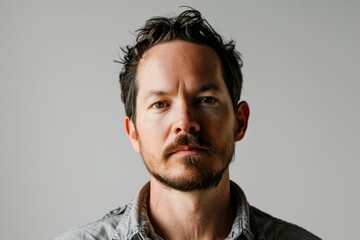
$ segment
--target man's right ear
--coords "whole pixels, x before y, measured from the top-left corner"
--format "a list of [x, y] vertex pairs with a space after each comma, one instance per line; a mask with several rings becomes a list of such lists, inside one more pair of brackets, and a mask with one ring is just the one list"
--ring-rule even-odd
[[124, 124], [125, 130], [130, 141], [135, 151], [140, 152], [139, 141], [138, 135], [134, 124], [132, 120], [127, 116], [126, 116], [124, 120]]

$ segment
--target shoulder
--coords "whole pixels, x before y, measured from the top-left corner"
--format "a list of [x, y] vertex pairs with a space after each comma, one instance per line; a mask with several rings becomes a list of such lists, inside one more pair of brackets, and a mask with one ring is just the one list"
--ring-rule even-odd
[[98, 220], [76, 228], [56, 238], [55, 240], [106, 240], [111, 239], [112, 235], [113, 235], [114, 231], [122, 218], [124, 217], [124, 213], [128, 205], [123, 206], [115, 209], [106, 214], [102, 219]]
[[281, 220], [270, 215], [252, 206], [250, 208], [253, 215], [257, 222], [263, 230], [265, 235], [265, 239], [282, 239], [311, 240], [319, 240], [319, 238], [308, 231], [294, 224]]

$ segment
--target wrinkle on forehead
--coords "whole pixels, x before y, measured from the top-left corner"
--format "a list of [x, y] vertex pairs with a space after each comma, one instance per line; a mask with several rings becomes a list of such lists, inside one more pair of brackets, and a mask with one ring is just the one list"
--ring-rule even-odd
[[215, 85], [216, 80], [220, 77], [223, 82], [221, 65], [219, 57], [213, 49], [205, 45], [187, 42], [180, 40], [175, 40], [154, 46], [144, 53], [142, 58], [139, 63], [137, 76], [138, 78], [139, 91], [144, 90], [141, 85], [147, 85], [147, 90], [160, 90], [165, 92], [170, 91], [178, 91], [181, 89], [184, 91], [194, 91], [200, 86], [205, 86], [211, 83]]
[[[159, 67], [159, 65], [167, 67], [170, 70], [175, 72], [179, 71], [185, 67], [190, 72], [206, 73], [210, 70], [217, 69], [221, 70], [218, 65], [220, 65], [220, 60], [216, 52], [211, 48], [205, 45], [193, 43], [188, 42], [180, 40], [175, 40], [168, 42], [159, 44], [154, 46], [144, 53], [142, 58], [139, 63], [138, 70], [142, 70], [141, 69], [143, 65], [151, 65], [151, 67]], [[192, 64], [180, 64], [188, 61], [192, 62]], [[187, 72], [180, 72], [181, 74], [185, 74]]]

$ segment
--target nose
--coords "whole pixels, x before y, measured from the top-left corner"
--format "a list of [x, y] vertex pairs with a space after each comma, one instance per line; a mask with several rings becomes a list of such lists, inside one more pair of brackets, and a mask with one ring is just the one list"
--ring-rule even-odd
[[176, 135], [181, 134], [196, 133], [200, 131], [200, 125], [197, 119], [198, 119], [196, 111], [188, 104], [184, 103], [182, 103], [174, 113], [174, 123], [173, 128]]

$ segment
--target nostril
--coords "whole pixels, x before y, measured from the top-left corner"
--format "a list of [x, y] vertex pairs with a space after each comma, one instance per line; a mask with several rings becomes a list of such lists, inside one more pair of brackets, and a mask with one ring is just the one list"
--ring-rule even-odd
[[200, 127], [199, 128], [198, 124], [190, 124], [192, 125], [183, 126], [179, 126], [175, 128], [175, 132], [176, 134], [185, 133], [197, 133], [199, 131]]
[[190, 133], [192, 133], [196, 132], [196, 130], [195, 126], [191, 126], [189, 130]]
[[177, 128], [176, 131], [176, 133], [178, 133], [182, 132], [182, 129], [181, 128]]

